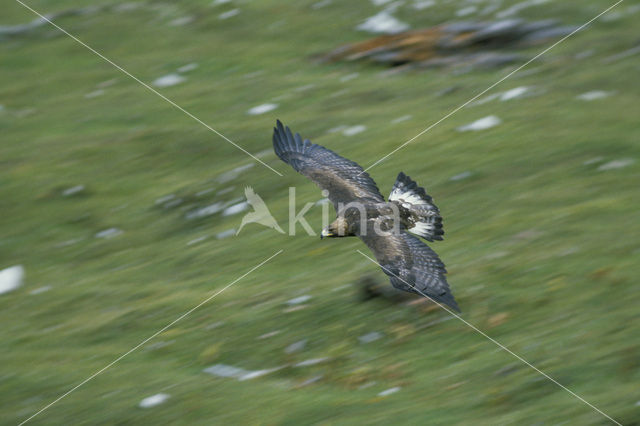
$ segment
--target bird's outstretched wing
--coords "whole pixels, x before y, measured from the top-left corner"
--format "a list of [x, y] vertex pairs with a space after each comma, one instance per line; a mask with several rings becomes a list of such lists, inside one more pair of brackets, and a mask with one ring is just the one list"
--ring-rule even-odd
[[398, 233], [389, 233], [385, 236], [375, 232], [368, 232], [360, 237], [372, 251], [383, 270], [389, 277], [392, 285], [398, 289], [424, 295], [459, 312], [459, 308], [451, 292], [445, 276], [446, 270], [444, 265], [436, 253], [418, 238], [402, 230]]
[[288, 127], [284, 127], [279, 119], [274, 129], [273, 140], [274, 151], [281, 160], [290, 165], [297, 171], [310, 179], [323, 189], [329, 192], [328, 197], [337, 209], [340, 202], [346, 204], [353, 201], [384, 202], [384, 199], [372, 178], [356, 163], [340, 156], [334, 152], [322, 146], [312, 143], [307, 139], [303, 140], [297, 132], [294, 136]]

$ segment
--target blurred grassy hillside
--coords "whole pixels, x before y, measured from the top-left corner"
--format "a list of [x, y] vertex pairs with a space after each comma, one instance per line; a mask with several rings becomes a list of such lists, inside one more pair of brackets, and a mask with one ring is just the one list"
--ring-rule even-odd
[[[243, 201], [245, 185], [254, 187], [286, 230], [289, 186], [296, 186], [298, 207], [321, 198], [318, 188], [277, 159], [271, 150], [271, 129], [277, 117], [300, 133], [367, 167], [515, 68], [455, 72], [445, 69], [390, 73], [388, 69], [352, 63], [320, 64], [314, 58], [343, 44], [371, 37], [354, 27], [382, 9], [369, 1], [190, 1], [105, 4], [56, 19], [56, 23], [149, 85], [167, 74], [180, 83], [157, 90], [285, 175], [281, 178], [50, 25], [0, 40], [0, 269], [23, 264], [27, 275], [23, 286], [0, 297], [0, 424], [17, 424], [279, 250], [285, 251], [32, 420], [32, 424], [562, 424], [605, 424], [607, 419], [442, 310], [376, 300], [360, 303], [356, 283], [369, 273], [382, 283], [387, 277], [355, 250], [366, 248], [358, 239], [320, 240], [298, 228], [294, 238], [251, 223], [233, 237], [243, 214], [192, 216], [203, 207], [225, 208]], [[370, 170], [385, 196], [401, 169], [428, 189], [445, 217], [446, 241], [432, 245], [448, 266], [450, 283], [466, 319], [623, 424], [639, 422], [640, 196], [639, 60], [637, 55], [608, 60], [638, 44], [638, 3], [629, 0], [486, 94], [527, 86], [534, 96], [466, 107]], [[604, 0], [552, 2], [524, 9], [517, 16], [529, 19], [555, 18], [567, 25], [582, 25], [614, 2]], [[403, 1], [393, 16], [417, 28], [448, 22], [472, 2], [441, 1], [420, 10]], [[241, 381], [202, 372], [217, 363], [253, 371], [286, 366], [256, 379]], [[0, 26], [24, 24], [38, 17], [15, 1], [4, 2]], [[30, 0], [27, 4], [44, 14], [87, 7], [78, 0]], [[503, 123], [485, 131], [458, 133], [457, 128], [492, 114]], [[164, 404], [141, 409], [140, 400], [159, 393], [170, 395]], [[319, 205], [306, 215], [315, 230], [321, 230]], [[260, 115], [248, 115], [250, 108], [271, 103], [278, 107]], [[585, 102], [579, 95], [600, 90], [609, 96]], [[348, 137], [339, 126], [364, 126], [364, 130]], [[546, 46], [521, 51], [532, 58]], [[298, 368], [294, 364], [315, 359], [323, 362]], [[497, 2], [501, 11], [519, 2]], [[286, 302], [309, 295], [304, 303]]]

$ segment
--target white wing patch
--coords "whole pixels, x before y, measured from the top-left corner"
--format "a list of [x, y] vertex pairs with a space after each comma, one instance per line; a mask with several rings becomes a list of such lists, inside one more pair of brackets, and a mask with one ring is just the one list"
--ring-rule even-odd
[[[425, 200], [422, 197], [412, 190], [404, 190], [400, 188], [394, 188], [389, 197], [389, 201], [398, 201], [402, 203], [408, 203], [414, 205], [428, 205], [429, 203]], [[406, 206], [402, 205], [407, 208], [410, 206]]]

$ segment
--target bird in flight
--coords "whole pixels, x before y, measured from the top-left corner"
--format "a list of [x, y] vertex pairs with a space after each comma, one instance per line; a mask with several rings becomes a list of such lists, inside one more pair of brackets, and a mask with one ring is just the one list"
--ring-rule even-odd
[[278, 120], [273, 135], [274, 151], [279, 158], [326, 191], [336, 210], [336, 219], [321, 232], [321, 237], [341, 237], [358, 236], [371, 250], [393, 286], [401, 290], [426, 296], [459, 312], [459, 308], [451, 292], [445, 276], [447, 270], [438, 255], [414, 234], [428, 241], [442, 240], [444, 234], [440, 212], [429, 195], [408, 176], [400, 172], [386, 202], [373, 179], [356, 163], [344, 158], [324, 147], [302, 139], [298, 133], [294, 134]]

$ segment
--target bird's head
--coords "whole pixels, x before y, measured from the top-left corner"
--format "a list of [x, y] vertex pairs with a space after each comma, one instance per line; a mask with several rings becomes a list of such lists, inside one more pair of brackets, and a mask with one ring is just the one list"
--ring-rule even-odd
[[338, 217], [327, 227], [322, 230], [320, 234], [321, 238], [328, 237], [341, 237], [350, 236], [354, 234], [349, 232], [349, 228], [347, 220], [343, 217]]

